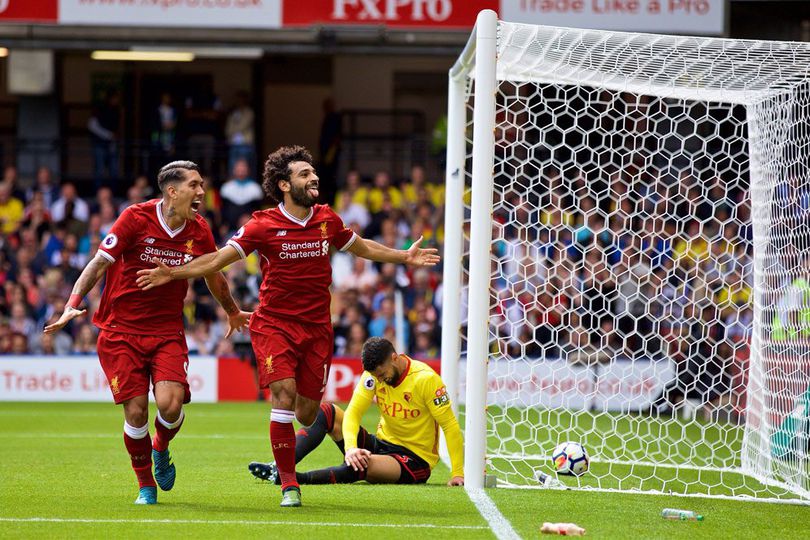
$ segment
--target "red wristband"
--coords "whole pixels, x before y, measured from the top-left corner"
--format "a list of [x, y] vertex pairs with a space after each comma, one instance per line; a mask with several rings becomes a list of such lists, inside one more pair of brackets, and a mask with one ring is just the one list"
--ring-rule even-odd
[[78, 294], [71, 294], [68, 301], [66, 305], [71, 308], [78, 309], [78, 306], [81, 304], [82, 300], [82, 296]]

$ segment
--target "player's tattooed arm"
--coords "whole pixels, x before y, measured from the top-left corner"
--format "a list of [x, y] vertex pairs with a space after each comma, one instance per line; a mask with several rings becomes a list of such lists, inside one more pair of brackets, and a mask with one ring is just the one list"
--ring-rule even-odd
[[71, 295], [60, 318], [52, 324], [44, 328], [44, 333], [54, 333], [62, 329], [67, 323], [73, 319], [84, 315], [87, 311], [78, 309], [78, 306], [82, 299], [89, 293], [102, 277], [111, 263], [107, 258], [97, 254], [87, 265], [82, 272], [74, 285]]
[[433, 248], [420, 248], [423, 237], [421, 237], [414, 242], [408, 250], [398, 250], [390, 248], [372, 240], [359, 238], [347, 249], [356, 256], [379, 262], [403, 264], [414, 266], [435, 266], [440, 260], [437, 249]]
[[229, 286], [225, 276], [220, 272], [205, 276], [206, 285], [207, 285], [212, 294], [228, 315], [229, 325], [225, 338], [229, 337], [236, 331], [242, 331], [248, 324], [252, 313], [240, 310], [231, 294]]

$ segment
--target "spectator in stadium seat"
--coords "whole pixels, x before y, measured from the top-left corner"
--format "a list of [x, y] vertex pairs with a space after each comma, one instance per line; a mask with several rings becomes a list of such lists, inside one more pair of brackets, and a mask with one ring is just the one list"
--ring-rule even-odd
[[33, 309], [32, 313], [35, 313], [37, 309], [41, 307], [42, 297], [39, 286], [35, 275], [31, 269], [27, 267], [20, 269], [17, 274], [17, 280], [25, 294], [26, 305]]
[[112, 204], [106, 203], [100, 208], [99, 217], [101, 222], [100, 229], [101, 234], [105, 236], [109, 233], [116, 220], [117, 216], [115, 208]]
[[390, 200], [392, 208], [402, 208], [403, 204], [403, 199], [402, 194], [399, 189], [391, 185], [391, 179], [389, 173], [385, 171], [378, 171], [374, 177], [373, 187], [369, 190], [368, 197], [368, 206], [371, 214], [379, 212], [383, 209], [383, 202], [386, 195]]
[[8, 354], [11, 348], [11, 331], [9, 326], [7, 322], [4, 318], [0, 318], [0, 354]]
[[231, 226], [235, 226], [243, 215], [250, 215], [259, 208], [264, 198], [264, 193], [260, 185], [250, 177], [250, 168], [248, 162], [244, 159], [237, 159], [232, 169], [232, 178], [223, 184], [219, 191], [222, 202], [222, 220]]
[[59, 187], [53, 180], [53, 175], [48, 167], [43, 166], [38, 168], [36, 176], [36, 182], [34, 186], [29, 188], [26, 192], [26, 201], [30, 203], [36, 193], [40, 193], [43, 199], [43, 202], [46, 207], [50, 208], [59, 196]]
[[10, 353], [17, 355], [24, 355], [29, 353], [28, 340], [25, 334], [13, 332], [10, 337]]
[[405, 203], [410, 206], [416, 206], [419, 190], [424, 190], [428, 195], [428, 199], [432, 201], [432, 196], [433, 186], [427, 184], [425, 170], [423, 166], [414, 163], [411, 169], [409, 178], [405, 179], [400, 185], [400, 189]]
[[52, 219], [57, 222], [72, 218], [81, 221], [87, 221], [90, 215], [89, 206], [83, 199], [79, 198], [75, 186], [71, 183], [66, 183], [62, 185], [60, 198], [53, 203], [50, 209]]
[[439, 356], [439, 351], [430, 334], [426, 332], [418, 332], [415, 337], [415, 341], [412, 354], [413, 358], [421, 360], [434, 359]]
[[52, 220], [49, 209], [44, 203], [44, 195], [40, 192], [36, 192], [33, 198], [25, 209], [24, 216], [21, 227], [25, 229], [29, 229], [34, 231], [38, 241], [42, 240], [44, 234], [49, 231], [52, 224]]
[[353, 324], [349, 327], [348, 338], [343, 346], [337, 349], [336, 356], [342, 357], [359, 358], [362, 351], [363, 344], [368, 337], [368, 333], [364, 325], [358, 322]]
[[97, 189], [103, 186], [114, 186], [118, 178], [119, 168], [119, 144], [121, 120], [120, 93], [117, 89], [109, 89], [102, 104], [95, 107], [87, 125], [88, 130], [90, 134], [93, 147], [94, 165], [94, 181]]
[[199, 320], [193, 324], [191, 329], [186, 335], [186, 340], [188, 348], [190, 354], [206, 355], [211, 354], [216, 346], [217, 336], [212, 335], [206, 322]]
[[334, 209], [348, 227], [355, 223], [362, 232], [369, 224], [371, 220], [370, 214], [364, 205], [353, 202], [351, 193], [344, 190], [338, 193], [338, 201]]
[[421, 220], [423, 228], [423, 233], [426, 239], [438, 244], [442, 244], [444, 239], [443, 224], [443, 213], [431, 203], [423, 202], [417, 205], [416, 213], [413, 219]]
[[16, 198], [23, 202], [26, 202], [26, 195], [19, 185], [19, 179], [17, 167], [10, 165], [5, 167], [3, 174], [2, 182], [10, 186], [12, 197]]
[[25, 303], [18, 301], [11, 304], [11, 312], [9, 320], [9, 325], [12, 332], [20, 333], [27, 336], [33, 334], [36, 330], [36, 326], [34, 321], [29, 314], [29, 307]]
[[154, 196], [155, 192], [154, 187], [150, 183], [150, 181], [148, 177], [144, 175], [139, 175], [135, 180], [133, 184], [135, 187], [139, 188], [141, 200], [145, 201]]
[[93, 326], [85, 323], [79, 327], [76, 333], [76, 338], [73, 344], [72, 350], [73, 354], [95, 354], [96, 352], [97, 336]]
[[373, 289], [376, 285], [378, 281], [378, 274], [373, 264], [366, 260], [361, 258], [353, 258], [351, 262], [352, 264], [351, 272], [343, 276], [337, 277], [334, 282], [334, 286], [339, 289], [355, 289], [362, 290]]
[[12, 196], [12, 186], [5, 182], [0, 182], [0, 232], [7, 235], [15, 232], [24, 218], [24, 206], [22, 201]]
[[[72, 340], [69, 334], [63, 330], [54, 334], [48, 334], [38, 333], [32, 336], [31, 343], [31, 352], [38, 355], [57, 355], [61, 356], [70, 354], [72, 350]], [[52, 319], [54, 322], [58, 316]]]
[[101, 216], [97, 214], [92, 214], [88, 222], [86, 234], [80, 237], [77, 252], [85, 256], [89, 256], [92, 254], [91, 247], [95, 241], [96, 244], [102, 240], [104, 236], [101, 231]]
[[[379, 310], [369, 324], [368, 330], [370, 337], [384, 337], [387, 328], [395, 328], [395, 308], [394, 301], [390, 296], [382, 299]], [[408, 321], [404, 319], [403, 324], [403, 335], [402, 337], [403, 343], [409, 343], [410, 335], [410, 325]]]
[[356, 170], [350, 170], [347, 174], [342, 188], [336, 194], [334, 208], [339, 208], [341, 198], [343, 193], [347, 193], [351, 195], [351, 199], [353, 203], [358, 204], [364, 207], [368, 206], [368, 195], [369, 189], [363, 185], [362, 179], [360, 173]]
[[90, 214], [99, 213], [102, 207], [106, 205], [110, 205], [117, 208], [119, 203], [114, 196], [112, 189], [108, 187], [101, 187], [96, 192], [94, 198], [89, 201], [89, 210]]
[[158, 106], [153, 111], [151, 121], [151, 129], [150, 136], [152, 148], [152, 154], [149, 161], [154, 164], [161, 164], [173, 160], [176, 152], [176, 145], [178, 121], [178, 112], [173, 103], [173, 98], [171, 92], [162, 92]]
[[126, 198], [123, 202], [118, 205], [118, 214], [122, 213], [127, 207], [146, 201], [143, 196], [143, 189], [137, 185], [133, 185], [128, 188]]
[[228, 170], [233, 171], [238, 161], [243, 160], [248, 166], [247, 175], [252, 176], [256, 170], [256, 164], [254, 126], [254, 112], [250, 105], [250, 99], [248, 93], [244, 91], [236, 92], [236, 103], [234, 108], [227, 116], [225, 127], [225, 135], [229, 147]]

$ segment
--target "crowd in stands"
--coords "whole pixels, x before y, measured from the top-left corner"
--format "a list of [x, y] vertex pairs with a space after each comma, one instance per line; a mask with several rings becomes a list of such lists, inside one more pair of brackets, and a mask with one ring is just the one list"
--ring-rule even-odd
[[584, 174], [561, 174], [560, 168], [550, 167], [543, 176], [546, 192], [504, 190], [496, 203], [492, 286], [498, 299], [490, 323], [499, 340], [494, 351], [516, 358], [565, 358], [572, 362], [593, 364], [617, 357], [675, 360], [680, 391], [695, 394], [707, 401], [729, 390], [733, 384], [729, 367], [748, 349], [752, 315], [752, 276], [750, 207], [741, 184], [716, 178], [709, 193], [703, 193], [705, 184], [687, 171], [676, 177], [656, 181], [636, 167], [616, 168], [599, 180], [587, 179]]
[[[41, 329], [60, 315], [74, 283], [117, 218], [127, 206], [160, 196], [153, 179], [142, 176], [121, 192], [127, 195], [120, 200], [108, 186], [99, 187], [92, 197], [80, 197], [74, 184], [58, 182], [48, 168], [40, 168], [32, 182], [20, 180], [14, 167], [6, 167], [0, 187], [0, 283], [0, 351], [13, 354], [94, 354], [97, 330], [90, 322], [100, 300], [102, 283], [86, 297], [87, 315], [77, 319], [56, 335], [43, 335]], [[440, 336], [436, 294], [441, 278], [441, 267], [414, 270], [390, 264], [377, 265], [341, 252], [333, 254], [333, 316], [336, 355], [357, 357], [367, 336], [394, 336], [395, 291], [402, 292], [405, 318], [403, 339], [414, 357], [437, 358]], [[393, 248], [406, 248], [421, 235], [428, 245], [438, 246], [442, 241], [443, 209], [443, 185], [428, 183], [423, 167], [414, 166], [409, 177], [395, 184], [387, 172], [378, 172], [369, 183], [355, 171], [348, 172], [334, 201], [327, 201], [357, 233]], [[235, 159], [230, 177], [222, 183], [206, 178], [205, 216], [209, 221], [219, 246], [247, 221], [253, 211], [267, 207], [267, 201], [246, 160]], [[228, 321], [201, 279], [190, 285], [183, 312], [191, 354], [246, 355], [249, 350], [249, 336], [241, 335], [231, 340], [223, 339]], [[255, 254], [225, 270], [235, 298], [247, 311], [256, 308], [260, 281], [259, 264]]]

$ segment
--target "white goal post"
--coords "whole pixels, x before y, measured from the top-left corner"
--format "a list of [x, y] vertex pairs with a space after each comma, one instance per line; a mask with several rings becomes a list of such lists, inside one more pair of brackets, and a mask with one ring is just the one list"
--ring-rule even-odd
[[502, 22], [488, 9], [480, 13], [468, 44], [449, 74], [448, 131], [442, 326], [442, 374], [465, 425], [465, 483], [470, 490], [485, 486], [485, 472], [509, 487], [541, 487], [535, 473], [551, 473], [549, 452], [566, 439], [583, 443], [591, 458], [590, 472], [578, 478], [559, 478], [559, 487], [810, 503], [810, 44], [658, 35], [560, 28]]

